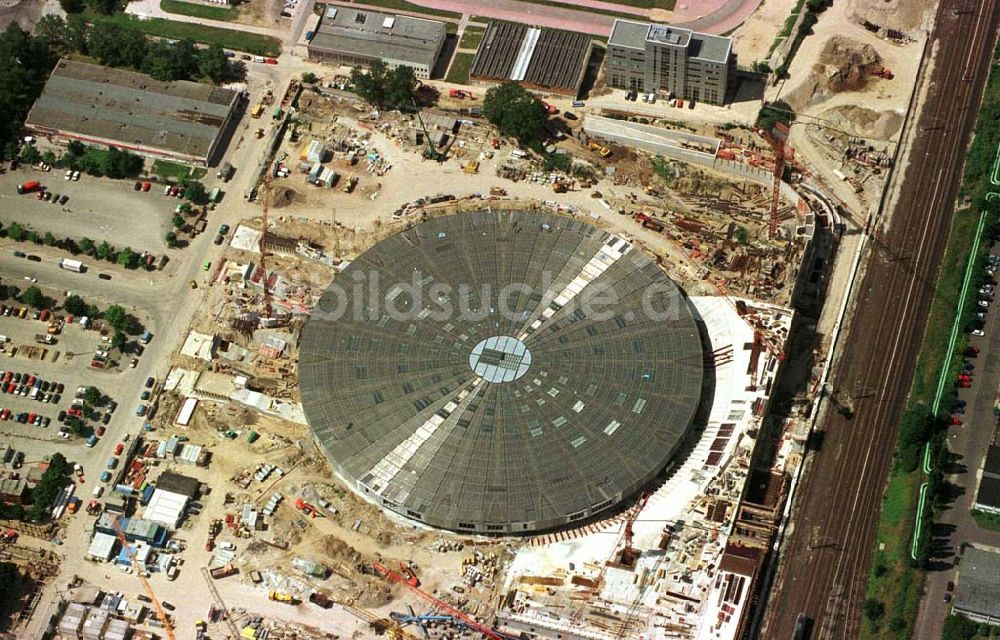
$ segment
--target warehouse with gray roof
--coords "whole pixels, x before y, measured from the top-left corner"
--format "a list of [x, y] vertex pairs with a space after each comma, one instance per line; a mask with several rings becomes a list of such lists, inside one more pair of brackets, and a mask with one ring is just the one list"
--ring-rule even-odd
[[533, 27], [524, 24], [499, 21], [491, 21], [486, 30], [471, 67], [470, 78], [476, 81], [490, 83], [515, 82], [529, 89], [575, 97], [579, 94], [592, 50], [592, 38], [587, 34], [554, 29]]
[[731, 38], [695, 32], [688, 29], [662, 24], [647, 23], [616, 19], [609, 36], [606, 58], [606, 82], [610, 87], [646, 93], [660, 92], [684, 99], [721, 105], [725, 100], [731, 74], [734, 69]]
[[952, 608], [953, 613], [961, 614], [975, 621], [994, 625], [1000, 623], [1000, 581], [996, 580], [1000, 572], [1000, 553], [969, 546], [962, 554]]
[[35, 135], [61, 144], [76, 140], [92, 146], [124, 149], [146, 157], [168, 159], [207, 167], [216, 154], [222, 134], [231, 121], [239, 99], [239, 92], [211, 85], [187, 81], [158, 81], [147, 75], [131, 71], [62, 59], [58, 62], [43, 90], [27, 117], [26, 128]]
[[[470, 533], [521, 534], [580, 524], [637, 495], [671, 463], [711, 387], [704, 374], [704, 347], [692, 304], [649, 255], [622, 238], [579, 221], [550, 213], [485, 210], [436, 218], [389, 237], [357, 257], [322, 297], [303, 329], [299, 364], [302, 405], [317, 442], [340, 477], [362, 497], [422, 524]], [[610, 308], [590, 302], [611, 292], [616, 300]], [[346, 294], [342, 282], [359, 283]]]
[[439, 56], [446, 38], [446, 30], [443, 22], [407, 16], [387, 14], [366, 10], [351, 9], [340, 6], [328, 6], [319, 21], [308, 47], [309, 60], [331, 64], [368, 67], [375, 60], [382, 60], [390, 69], [399, 66], [410, 66], [418, 78], [429, 78]]

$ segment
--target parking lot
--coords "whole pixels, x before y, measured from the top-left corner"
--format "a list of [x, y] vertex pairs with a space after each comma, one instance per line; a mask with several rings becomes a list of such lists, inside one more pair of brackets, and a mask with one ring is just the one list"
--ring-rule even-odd
[[[3, 221], [5, 225], [16, 222], [41, 232], [50, 232], [58, 238], [67, 237], [78, 239], [88, 237], [97, 242], [105, 240], [118, 247], [129, 246], [135, 250], [161, 253], [166, 249], [165, 236], [171, 229], [171, 219], [178, 200], [164, 196], [162, 186], [155, 185], [147, 192], [133, 190], [134, 180], [115, 180], [82, 175], [79, 181], [65, 181], [63, 171], [56, 169], [46, 172], [20, 168], [15, 171], [0, 175], [0, 206], [3, 210]], [[18, 195], [16, 190], [17, 184], [36, 179], [53, 194], [70, 196], [65, 205], [54, 204], [50, 201], [38, 200], [35, 194]]]
[[[123, 380], [122, 372], [115, 369], [97, 369], [91, 366], [91, 359], [100, 347], [109, 348], [97, 331], [85, 330], [77, 324], [66, 325], [59, 334], [52, 336], [57, 341], [51, 345], [37, 344], [35, 335], [47, 335], [48, 322], [31, 319], [30, 315], [25, 319], [9, 316], [0, 317], [0, 334], [7, 338], [0, 360], [0, 372], [12, 372], [0, 379], [6, 382], [0, 386], [0, 427], [7, 434], [52, 440], [59, 437], [58, 413], [73, 409], [74, 393], [78, 387], [94, 386], [113, 399], [119, 400], [119, 388]], [[15, 415], [26, 412], [49, 418], [51, 422], [44, 426], [16, 422]], [[91, 426], [106, 426], [109, 422], [92, 421]], [[38, 391], [31, 391], [36, 379]], [[4, 421], [5, 409], [11, 413]], [[124, 371], [130, 370], [126, 363]], [[13, 380], [18, 375], [22, 380]]]

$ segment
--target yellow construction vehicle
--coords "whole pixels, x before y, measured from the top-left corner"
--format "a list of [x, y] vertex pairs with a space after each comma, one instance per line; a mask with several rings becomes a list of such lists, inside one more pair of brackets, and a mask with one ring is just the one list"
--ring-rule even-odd
[[477, 174], [479, 169], [480, 163], [474, 160], [473, 161], [469, 161], [462, 164], [462, 169], [464, 173], [469, 174]]
[[273, 601], [282, 602], [290, 604], [295, 604], [296, 600], [293, 595], [282, 592], [273, 590], [269, 592], [269, 599]]
[[588, 149], [594, 151], [603, 158], [608, 158], [611, 154], [611, 150], [607, 147], [600, 144], [596, 142], [590, 142], [588, 145]]

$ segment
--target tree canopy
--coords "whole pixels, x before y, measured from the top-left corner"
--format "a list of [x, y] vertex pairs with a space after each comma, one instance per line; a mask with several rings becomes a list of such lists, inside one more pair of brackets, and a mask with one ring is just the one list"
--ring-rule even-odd
[[367, 70], [357, 67], [352, 68], [350, 76], [352, 84], [358, 95], [371, 104], [378, 106], [396, 108], [408, 107], [413, 103], [419, 83], [411, 67], [400, 65], [389, 71], [388, 67], [382, 60], [375, 60]]
[[22, 123], [28, 111], [38, 96], [56, 60], [56, 56], [50, 48], [48, 40], [33, 36], [21, 29], [16, 22], [12, 22], [0, 35], [0, 144], [17, 139]]
[[483, 106], [483, 115], [493, 124], [498, 127], [502, 134], [516, 138], [520, 144], [530, 146], [541, 142], [544, 136], [544, 124], [547, 117], [546, 111], [542, 103], [526, 90], [514, 82], [491, 87], [486, 93]]

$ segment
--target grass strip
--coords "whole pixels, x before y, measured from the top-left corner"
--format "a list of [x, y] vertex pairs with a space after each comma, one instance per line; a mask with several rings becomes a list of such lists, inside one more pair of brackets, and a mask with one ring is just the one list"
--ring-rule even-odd
[[214, 6], [206, 5], [190, 2], [183, 0], [160, 0], [160, 8], [166, 12], [213, 20], [226, 22], [235, 20], [238, 16], [238, 10], [234, 8], [228, 8], [220, 6]]
[[446, 77], [446, 81], [454, 83], [464, 84], [468, 83], [470, 70], [474, 58], [474, 54], [468, 53], [460, 53], [456, 54]]
[[281, 42], [273, 37], [236, 30], [156, 18], [141, 19], [125, 14], [100, 15], [89, 13], [86, 19], [92, 23], [114, 24], [121, 27], [137, 29], [146, 34], [152, 36], [178, 40], [187, 39], [204, 44], [220, 46], [224, 48], [264, 56], [275, 57], [281, 54]]

